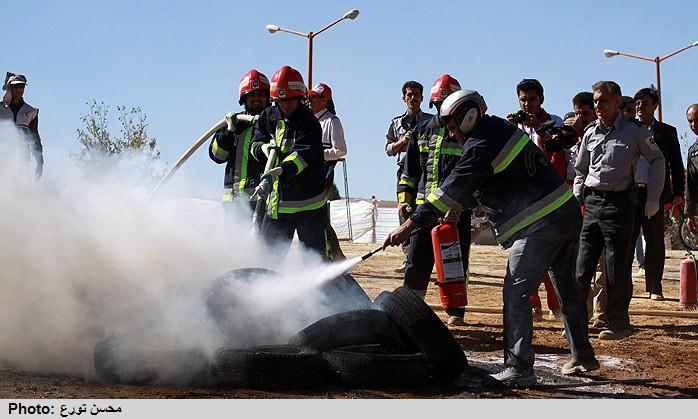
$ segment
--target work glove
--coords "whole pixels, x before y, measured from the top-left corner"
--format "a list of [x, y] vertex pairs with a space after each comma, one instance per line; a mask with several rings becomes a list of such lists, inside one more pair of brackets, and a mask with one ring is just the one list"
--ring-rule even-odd
[[399, 214], [403, 219], [407, 219], [414, 210], [414, 194], [407, 192], [399, 192], [398, 195], [398, 210]]
[[237, 124], [238, 122], [237, 117], [238, 113], [233, 112], [229, 112], [225, 117], [225, 121], [227, 125], [227, 130], [230, 132], [236, 132], [237, 128]]
[[272, 150], [277, 150], [278, 152], [278, 147], [277, 147], [270, 143], [264, 143], [260, 148], [264, 155], [265, 155], [268, 159]]
[[645, 207], [645, 217], [649, 219], [657, 213], [659, 209], [659, 205], [657, 202], [647, 201]]
[[257, 200], [264, 199], [268, 196], [271, 191], [272, 185], [267, 181], [262, 181], [255, 189], [255, 190], [251, 196], [251, 201]]
[[282, 175], [283, 171], [283, 168], [279, 166], [271, 169], [261, 175], [260, 179], [263, 181], [266, 179], [268, 182], [273, 183], [278, 177]]

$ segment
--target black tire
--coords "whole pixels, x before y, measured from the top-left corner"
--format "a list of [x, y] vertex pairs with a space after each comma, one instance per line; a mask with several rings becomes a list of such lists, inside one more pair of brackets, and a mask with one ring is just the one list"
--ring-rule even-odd
[[321, 285], [320, 290], [329, 303], [335, 308], [336, 312], [340, 312], [356, 310], [367, 309], [371, 307], [371, 300], [363, 289], [350, 274], [345, 274], [327, 282]]
[[690, 231], [686, 223], [686, 219], [684, 218], [681, 223], [679, 232], [682, 243], [687, 250], [694, 251], [698, 250], [698, 236]]
[[263, 268], [243, 268], [229, 271], [216, 279], [210, 289], [207, 296], [206, 303], [207, 309], [211, 317], [226, 338], [226, 344], [231, 344], [236, 338], [234, 331], [241, 327], [244, 320], [240, 319], [238, 311], [239, 305], [239, 300], [238, 293], [240, 284], [246, 284], [266, 278], [275, 278], [280, 277], [280, 274], [272, 270]]
[[210, 384], [209, 371], [210, 367], [208, 358], [201, 349], [167, 350], [148, 351], [137, 349], [124, 345], [123, 341], [111, 336], [96, 343], [94, 353], [94, 369], [98, 378], [107, 382], [119, 384], [182, 386], [198, 386]]
[[337, 373], [340, 379], [344, 384], [354, 387], [387, 387], [410, 388], [420, 387], [430, 382], [431, 366], [428, 358], [424, 353], [401, 354], [389, 353], [389, 350], [379, 345], [360, 345], [335, 349], [324, 353], [323, 357]]
[[402, 341], [400, 328], [388, 314], [380, 310], [370, 309], [364, 309], [335, 314], [324, 318], [303, 329], [290, 338], [289, 344], [310, 347], [320, 352], [347, 346], [370, 344], [380, 344], [393, 351], [397, 352], [406, 350], [406, 346]]
[[327, 382], [329, 370], [327, 365], [318, 352], [310, 348], [293, 345], [269, 345], [245, 348], [220, 348], [213, 359], [212, 374], [220, 384], [259, 389], [295, 389], [316, 386]]
[[378, 309], [382, 310], [382, 305], [385, 300], [391, 293], [390, 291], [383, 291], [374, 299], [373, 304], [373, 306]]
[[462, 349], [449, 330], [433, 311], [421, 298], [405, 287], [399, 287], [381, 301], [381, 306], [397, 323], [431, 361], [434, 365], [437, 378], [452, 379], [460, 375], [467, 366], [467, 359]]

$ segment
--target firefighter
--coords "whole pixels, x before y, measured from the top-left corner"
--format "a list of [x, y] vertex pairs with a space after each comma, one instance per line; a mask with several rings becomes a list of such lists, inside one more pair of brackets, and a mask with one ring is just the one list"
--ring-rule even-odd
[[[409, 209], [424, 203], [425, 197], [442, 184], [462, 155], [462, 143], [449, 135], [437, 114], [429, 119], [418, 123], [407, 146], [404, 168], [398, 187], [398, 203], [401, 216], [405, 219], [409, 217]], [[409, 250], [404, 277], [404, 285], [424, 299], [434, 263], [431, 230], [437, 223], [419, 229], [410, 236]], [[447, 73], [435, 80], [430, 89], [429, 108], [435, 107], [438, 111], [444, 99], [450, 94], [461, 89], [459, 82]], [[471, 233], [470, 219], [471, 211], [466, 209], [459, 216], [452, 212], [455, 218], [452, 222], [457, 225], [460, 242], [466, 285], [468, 276], [468, 261]], [[445, 309], [449, 316], [447, 323], [452, 326], [463, 326], [464, 307]]]
[[532, 385], [537, 380], [533, 369], [534, 355], [532, 343], [533, 329], [530, 295], [537, 289], [549, 267], [550, 275], [558, 291], [572, 359], [562, 367], [562, 374], [571, 374], [599, 369], [589, 338], [585, 300], [575, 280], [574, 267], [581, 225], [581, 208], [566, 183], [552, 166], [543, 151], [532, 142], [524, 131], [503, 119], [485, 114], [487, 108], [483, 97], [474, 91], [460, 90], [448, 96], [438, 112], [451, 135], [464, 143], [463, 155], [445, 181], [431, 192], [405, 223], [388, 235], [383, 247], [398, 245], [414, 230], [432, 225], [439, 217], [448, 216], [455, 210], [481, 205], [494, 228], [498, 242], [505, 248], [510, 248], [503, 290], [504, 310], [504, 369], [488, 379], [501, 385]]
[[[215, 135], [209, 146], [209, 157], [218, 164], [226, 163], [224, 181], [223, 203], [226, 208], [230, 208], [235, 199], [254, 212], [256, 200], [251, 198], [264, 168], [264, 164], [251, 157], [251, 149], [253, 134], [253, 125], [246, 122], [237, 122], [237, 113], [230, 112], [226, 117], [227, 126], [219, 130]], [[239, 104], [244, 106], [244, 114], [258, 115], [270, 105], [270, 86], [268, 78], [253, 68], [241, 78], [239, 86]]]
[[36, 161], [36, 166], [35, 173], [37, 180], [42, 176], [44, 163], [42, 142], [38, 130], [38, 117], [39, 109], [33, 107], [24, 101], [23, 96], [27, 80], [24, 75], [18, 75], [7, 72], [4, 85], [2, 89], [6, 91], [0, 103], [0, 121], [5, 120], [13, 121], [15, 125], [24, 135], [28, 143], [28, 155], [32, 155]]
[[284, 66], [274, 73], [271, 81], [270, 96], [275, 105], [264, 110], [255, 123], [252, 150], [253, 155], [257, 160], [265, 162], [274, 148], [278, 151], [271, 169], [261, 175], [261, 179], [268, 179], [270, 187], [268, 191], [261, 191], [262, 196], [266, 195], [266, 209], [261, 230], [262, 236], [272, 244], [281, 244], [286, 250], [296, 232], [301, 243], [309, 249], [326, 258], [326, 249], [325, 228], [327, 215], [325, 185], [325, 173], [322, 140], [322, 129], [317, 119], [305, 102], [307, 91], [301, 74], [290, 66]]

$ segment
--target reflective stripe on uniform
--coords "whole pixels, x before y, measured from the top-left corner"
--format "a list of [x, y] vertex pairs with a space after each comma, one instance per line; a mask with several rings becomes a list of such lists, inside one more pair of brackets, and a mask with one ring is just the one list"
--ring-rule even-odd
[[456, 144], [448, 143], [442, 144], [441, 155], [459, 156], [457, 157], [459, 157], [463, 155], [462, 148]]
[[290, 139], [284, 137], [286, 133], [286, 124], [285, 120], [280, 120], [277, 122], [275, 135], [276, 141], [276, 146], [279, 147], [281, 153], [285, 153], [286, 154], [290, 153], [292, 149], [293, 143]]
[[439, 186], [439, 166], [441, 154], [441, 150], [442, 144], [445, 134], [445, 127], [440, 128], [436, 138], [435, 143], [433, 154], [432, 163], [431, 186], [425, 193], [433, 191]]
[[418, 179], [416, 178], [410, 178], [406, 176], [403, 173], [399, 182], [399, 185], [405, 185], [411, 188], [416, 189], [417, 187], [417, 183]]
[[528, 136], [524, 131], [518, 129], [510, 138], [500, 152], [491, 163], [495, 174], [505, 170], [508, 166], [521, 151], [530, 140]]
[[283, 161], [284, 162], [292, 162], [296, 165], [297, 169], [297, 173], [301, 173], [308, 165], [305, 161], [298, 153], [299, 152], [292, 152], [291, 154], [286, 157]]
[[214, 156], [215, 157], [220, 160], [226, 160], [229, 158], [230, 154], [229, 152], [221, 148], [218, 144], [216, 139], [214, 139], [212, 145], [212, 152]]
[[502, 233], [498, 233], [496, 238], [499, 243], [503, 243], [510, 239], [513, 235], [521, 230], [546, 216], [560, 207], [566, 202], [573, 197], [572, 190], [568, 188], [567, 184], [563, 183], [555, 190], [540, 200], [517, 214], [499, 227], [496, 229]]
[[436, 188], [428, 195], [426, 201], [434, 205], [437, 209], [443, 213], [445, 213], [452, 208], [458, 205], [458, 202], [447, 195], [439, 188]]
[[248, 177], [248, 164], [250, 152], [250, 146], [252, 139], [253, 129], [252, 125], [243, 131], [242, 141], [237, 143], [236, 152], [236, 156], [234, 172], [234, 177], [236, 181], [233, 186], [236, 191], [242, 193], [245, 189]]
[[230, 188], [225, 188], [224, 191], [222, 198], [222, 202], [232, 202], [233, 198], [232, 192], [234, 191]]
[[270, 215], [273, 218], [278, 218], [278, 214], [290, 214], [318, 209], [325, 205], [327, 200], [324, 190], [320, 195], [308, 199], [297, 201], [278, 201], [278, 193], [275, 194], [277, 198], [276, 213], [270, 211]]

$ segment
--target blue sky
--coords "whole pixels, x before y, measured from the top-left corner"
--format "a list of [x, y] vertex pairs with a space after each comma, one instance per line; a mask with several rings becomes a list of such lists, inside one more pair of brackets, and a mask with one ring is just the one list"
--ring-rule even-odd
[[[291, 65], [307, 75], [307, 39], [286, 33], [269, 34], [264, 27], [270, 23], [304, 32], [315, 31], [354, 7], [361, 11], [356, 21], [343, 21], [314, 39], [313, 82], [327, 82], [332, 87], [339, 116], [344, 124], [349, 151], [348, 164], [351, 196], [394, 199], [395, 161], [384, 154], [385, 133], [390, 119], [404, 110], [400, 89], [403, 81], [414, 78], [428, 87], [441, 74], [450, 73], [466, 88], [478, 90], [487, 99], [490, 114], [503, 115], [517, 109], [515, 84], [524, 77], [538, 78], [545, 86], [545, 109], [560, 116], [571, 109], [571, 97], [601, 79], [616, 80], [627, 95], [655, 82], [654, 63], [624, 57], [604, 58], [602, 49], [613, 49], [644, 56], [664, 55], [698, 40], [694, 2], [603, 1], [491, 1], [261, 1], [63, 1], [35, 0], [21, 6], [23, 12], [6, 15], [0, 27], [0, 71], [20, 72], [29, 78], [25, 99], [40, 110], [40, 132], [44, 141], [47, 175], [60, 176], [61, 163], [80, 148], [75, 133], [92, 97], [111, 105], [114, 118], [116, 105], [140, 106], [148, 117], [150, 133], [157, 138], [163, 161], [173, 163], [201, 134], [230, 110], [237, 110], [237, 88], [240, 77], [252, 67], [270, 75], [282, 65]], [[661, 63], [665, 121], [677, 127], [679, 133], [690, 132], [683, 116], [687, 106], [698, 101], [698, 48], [692, 48]], [[203, 147], [182, 169], [172, 183], [188, 181], [192, 196], [217, 197], [222, 186], [223, 167], [212, 163]], [[111, 128], [118, 132], [116, 119]]]

